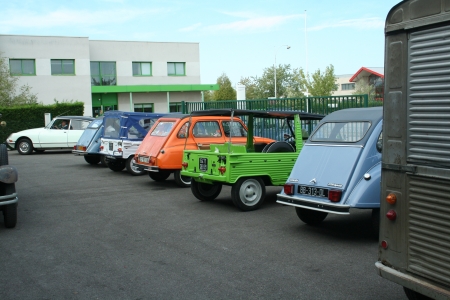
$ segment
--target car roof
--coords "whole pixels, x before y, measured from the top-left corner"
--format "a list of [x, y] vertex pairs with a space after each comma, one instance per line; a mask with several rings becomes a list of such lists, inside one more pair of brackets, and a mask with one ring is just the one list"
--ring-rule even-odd
[[191, 116], [230, 116], [233, 112], [233, 116], [246, 116], [253, 115], [254, 117], [267, 118], [284, 118], [293, 119], [295, 115], [299, 115], [302, 120], [321, 120], [325, 115], [308, 113], [300, 111], [272, 111], [254, 110], [250, 110], [236, 109], [230, 108], [228, 109], [211, 109], [207, 110], [195, 111], [191, 112]]
[[96, 119], [94, 117], [84, 116], [58, 116], [53, 118], [54, 119], [77, 119], [88, 120], [92, 120]]
[[339, 110], [329, 114], [321, 122], [341, 122], [362, 121], [368, 121], [374, 123], [378, 123], [382, 119], [383, 115], [383, 106], [378, 107], [362, 108], [352, 108]]

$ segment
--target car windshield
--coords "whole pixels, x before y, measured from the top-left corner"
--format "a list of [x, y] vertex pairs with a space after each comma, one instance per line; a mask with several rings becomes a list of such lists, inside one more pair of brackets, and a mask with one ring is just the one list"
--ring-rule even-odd
[[151, 136], [159, 136], [163, 137], [168, 135], [171, 131], [175, 123], [174, 121], [162, 121], [158, 123], [151, 133]]
[[372, 123], [365, 121], [360, 121], [358, 122], [327, 122], [322, 124], [314, 133], [311, 137], [310, 141], [329, 142], [335, 142], [354, 143], [359, 141], [364, 138]]
[[[247, 132], [240, 122], [234, 121], [233, 123], [232, 121], [231, 132], [231, 136], [234, 137], [245, 137], [247, 136]], [[223, 121], [222, 124], [226, 138], [230, 136], [230, 121]]]
[[87, 129], [97, 129], [102, 125], [103, 121], [103, 119], [95, 119], [97, 120], [93, 120], [88, 126]]

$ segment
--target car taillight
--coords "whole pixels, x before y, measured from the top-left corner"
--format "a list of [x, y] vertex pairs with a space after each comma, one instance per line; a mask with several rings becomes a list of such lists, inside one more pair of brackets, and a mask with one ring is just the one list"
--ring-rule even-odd
[[386, 214], [386, 216], [389, 220], [394, 221], [395, 221], [397, 216], [395, 210], [391, 210], [393, 209], [389, 210]]
[[104, 148], [104, 146], [100, 146], [100, 150], [103, 150]]
[[122, 152], [122, 148], [118, 148], [118, 152]]
[[187, 162], [183, 162], [182, 165], [182, 167], [186, 170], [188, 166], [188, 163]]
[[284, 193], [287, 195], [292, 195], [294, 194], [295, 186], [294, 184], [285, 184], [283, 188]]
[[151, 157], [149, 161], [150, 165], [156, 165], [156, 157]]
[[387, 241], [383, 240], [381, 243], [381, 247], [384, 249], [387, 249], [388, 248], [388, 244]]
[[226, 167], [224, 166], [219, 167], [218, 169], [222, 176], [226, 171]]
[[341, 190], [329, 190], [328, 195], [328, 199], [332, 202], [339, 202], [341, 200], [342, 192]]
[[387, 195], [386, 200], [389, 204], [393, 204], [392, 205], [396, 203], [397, 199], [396, 195], [392, 193], [391, 193]]
[[77, 145], [74, 145], [73, 150], [76, 150], [77, 149]]

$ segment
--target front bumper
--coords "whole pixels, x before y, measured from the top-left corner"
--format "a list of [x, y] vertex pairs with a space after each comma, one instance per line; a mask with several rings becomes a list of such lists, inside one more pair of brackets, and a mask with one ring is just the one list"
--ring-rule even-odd
[[276, 202], [280, 204], [303, 208], [320, 211], [329, 213], [340, 214], [350, 214], [350, 206], [348, 205], [326, 203], [315, 201], [303, 199], [296, 197], [289, 196], [281, 194], [277, 194], [277, 200]]

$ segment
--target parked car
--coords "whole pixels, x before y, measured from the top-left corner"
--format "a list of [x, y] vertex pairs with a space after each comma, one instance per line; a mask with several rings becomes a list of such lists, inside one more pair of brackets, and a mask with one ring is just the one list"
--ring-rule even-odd
[[374, 107], [372, 108], [357, 108], [340, 110], [330, 114], [323, 119], [310, 136], [298, 157], [281, 193], [277, 195], [277, 202], [281, 204], [295, 207], [298, 217], [304, 222], [311, 225], [316, 225], [322, 222], [329, 213], [345, 215], [350, 213], [350, 208], [371, 209], [375, 228], [378, 226], [379, 219], [382, 133], [382, 107]]
[[[257, 210], [264, 202], [266, 186], [282, 186], [285, 182], [303, 145], [302, 132], [304, 127], [308, 126], [307, 122], [320, 120], [325, 116], [295, 111], [267, 111], [228, 109], [217, 109], [215, 110], [193, 112], [191, 116], [206, 114], [218, 117], [226, 117], [230, 124], [234, 123], [231, 119], [235, 116], [247, 117], [248, 131], [245, 140], [226, 139], [225, 143], [212, 145], [206, 150], [185, 150], [182, 164], [183, 168], [181, 174], [192, 178], [191, 191], [196, 198], [202, 201], [214, 200], [220, 193], [223, 185], [231, 186], [231, 198], [236, 207], [244, 211]], [[257, 123], [267, 123], [274, 124], [279, 131], [281, 141], [268, 140], [261, 146], [253, 136], [253, 129]], [[231, 135], [235, 134], [235, 130], [230, 130]], [[290, 132], [282, 132], [287, 129]]]
[[81, 136], [77, 143], [74, 147], [72, 151], [76, 156], [83, 156], [86, 162], [90, 164], [95, 165], [101, 162], [102, 165], [106, 166], [105, 156], [101, 155], [100, 152], [101, 138], [103, 135], [104, 130], [103, 121], [103, 116], [98, 117], [90, 123]]
[[[162, 181], [168, 178], [172, 172], [176, 183], [179, 187], [189, 187], [191, 184], [191, 178], [186, 176], [181, 176], [183, 149], [209, 149], [211, 144], [222, 144], [231, 139], [234, 143], [241, 144], [245, 144], [247, 140], [247, 128], [243, 122], [237, 117], [232, 123], [229, 116], [222, 116], [212, 115], [207, 111], [193, 115], [180, 114], [164, 117], [158, 120], [137, 150], [135, 156], [136, 164], [143, 170], [148, 171], [149, 177], [156, 181]], [[254, 141], [262, 147], [274, 141], [275, 140], [265, 138], [255, 137]]]
[[134, 155], [142, 141], [155, 121], [166, 114], [156, 113], [113, 111], [108, 111], [104, 113], [103, 126], [103, 137], [101, 138], [100, 153], [104, 158], [105, 164], [113, 171], [118, 172], [126, 168], [128, 173], [134, 176], [146, 174], [145, 172], [135, 166]]
[[82, 116], [58, 116], [51, 121], [47, 126], [40, 128], [29, 129], [13, 133], [7, 138], [6, 142], [9, 148], [18, 150], [19, 154], [26, 155], [32, 154], [33, 150], [37, 152], [42, 152], [46, 150], [71, 150], [77, 142], [89, 124], [95, 118]]

